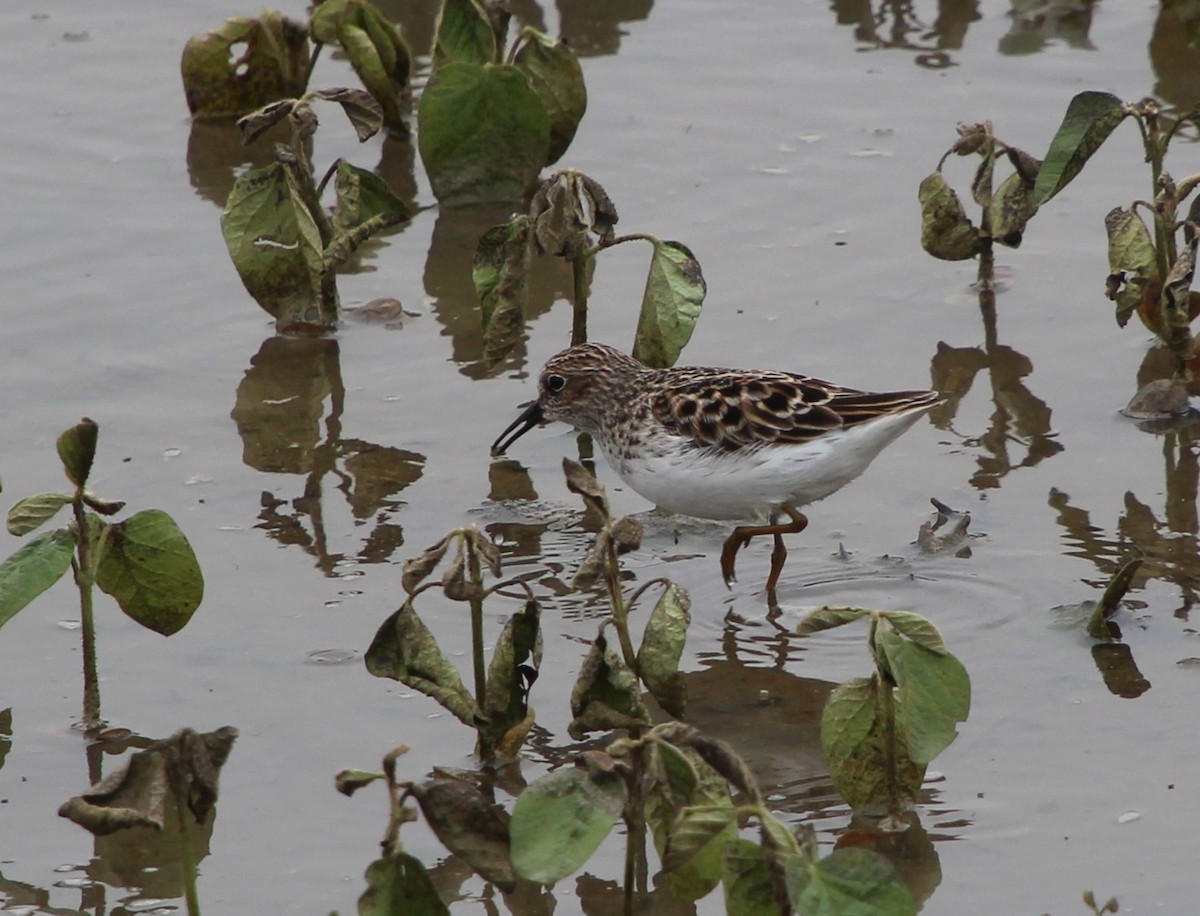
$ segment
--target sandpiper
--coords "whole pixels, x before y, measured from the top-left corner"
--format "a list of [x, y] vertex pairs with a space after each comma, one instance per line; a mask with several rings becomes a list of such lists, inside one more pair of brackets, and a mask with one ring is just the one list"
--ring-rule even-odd
[[803, 531], [808, 521], [798, 508], [826, 497], [860, 475], [877, 454], [940, 400], [936, 390], [866, 392], [790, 372], [696, 367], [653, 369], [609, 346], [585, 342], [551, 357], [539, 376], [537, 399], [496, 439], [491, 452], [498, 456], [527, 431], [543, 422], [559, 420], [588, 432], [598, 441], [610, 465], [631, 489], [670, 512], [711, 519], [749, 519], [760, 523], [736, 527], [723, 545], [720, 562], [726, 584], [733, 582], [736, 551], [756, 536], [770, 534], [775, 540], [766, 592], [772, 599], [787, 554], [782, 535]]

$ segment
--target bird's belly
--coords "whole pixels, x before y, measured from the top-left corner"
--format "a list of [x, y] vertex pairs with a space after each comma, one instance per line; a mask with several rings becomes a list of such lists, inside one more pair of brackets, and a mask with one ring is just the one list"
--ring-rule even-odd
[[766, 518], [784, 503], [799, 507], [827, 497], [860, 475], [882, 448], [904, 431], [923, 411], [892, 418], [893, 423], [865, 425], [831, 433], [801, 445], [768, 445], [738, 451], [700, 450], [691, 447], [665, 448], [639, 456], [608, 456], [609, 462], [632, 489], [664, 509], [681, 514], [720, 520]]

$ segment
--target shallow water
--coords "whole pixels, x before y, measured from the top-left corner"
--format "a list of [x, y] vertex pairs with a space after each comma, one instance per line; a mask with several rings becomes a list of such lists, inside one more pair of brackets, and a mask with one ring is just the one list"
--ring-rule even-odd
[[[740, 556], [738, 586], [727, 592], [716, 564], [724, 526], [650, 518], [647, 540], [625, 565], [640, 581], [665, 573], [692, 592], [694, 621], [685, 658], [696, 723], [746, 749], [781, 812], [813, 819], [827, 845], [851, 822], [824, 773], [814, 728], [825, 691], [869, 666], [862, 632], [846, 630], [803, 641], [787, 632], [803, 608], [828, 602], [917, 611], [933, 619], [973, 678], [973, 710], [958, 739], [934, 764], [905, 858], [927, 913], [1082, 912], [1081, 891], [1120, 896], [1122, 913], [1190, 913], [1199, 890], [1189, 844], [1200, 794], [1195, 769], [1196, 632], [1189, 619], [1197, 575], [1195, 431], [1151, 434], [1120, 418], [1150, 341], [1139, 326], [1118, 330], [1106, 299], [1104, 213], [1148, 192], [1135, 128], [1122, 125], [1077, 181], [1034, 218], [1020, 251], [999, 250], [998, 321], [987, 329], [970, 288], [975, 264], [935, 262], [920, 250], [916, 187], [954, 140], [956, 122], [991, 119], [1000, 138], [1041, 155], [1073, 93], [1102, 88], [1131, 101], [1151, 93], [1186, 106], [1200, 99], [1200, 60], [1155, 6], [1109, 3], [1054, 23], [1024, 28], [998, 5], [915, 3], [916, 26], [897, 29], [895, 5], [794, 2], [563, 5], [539, 14], [583, 53], [590, 108], [564, 163], [600, 180], [621, 212], [620, 229], [681, 239], [697, 254], [710, 287], [704, 313], [683, 362], [792, 369], [868, 389], [956, 382], [963, 396], [911, 430], [850, 487], [812, 508], [780, 582], [781, 620], [769, 622], [759, 586], [769, 566], [765, 544]], [[565, 697], [602, 611], [597, 598], [564, 589], [590, 540], [559, 471], [576, 440], [562, 428], [531, 433], [501, 462], [486, 447], [533, 393], [532, 373], [569, 338], [568, 277], [546, 270], [524, 360], [492, 377], [478, 365], [481, 343], [469, 268], [475, 237], [493, 221], [427, 212], [365, 253], [339, 284], [345, 306], [391, 295], [413, 314], [398, 329], [351, 321], [330, 341], [279, 339], [231, 269], [217, 218], [235, 173], [263, 155], [243, 152], [229, 130], [190, 124], [177, 73], [186, 37], [256, 8], [230, 2], [58, 4], [11, 0], [0, 9], [3, 235], [0, 255], [3, 502], [63, 486], [54, 437], [84, 414], [101, 424], [95, 490], [173, 514], [194, 544], [206, 576], [206, 600], [187, 629], [166, 641], [138, 627], [100, 597], [98, 648], [105, 716], [145, 737], [232, 724], [239, 729], [199, 885], [206, 913], [352, 911], [385, 823], [382, 792], [342, 799], [331, 778], [343, 766], [371, 767], [399, 741], [414, 745], [402, 768], [415, 779], [436, 766], [471, 767], [472, 736], [425, 697], [367, 674], [357, 660], [401, 595], [398, 564], [458, 525], [478, 523], [503, 541], [509, 573], [531, 573], [545, 599], [546, 660], [533, 697], [541, 729], [521, 770], [531, 780], [569, 744]], [[69, 730], [81, 707], [76, 595], [65, 581], [4, 626], [0, 640], [0, 881], [0, 906], [29, 912], [126, 911], [161, 900], [182, 909], [178, 885], [55, 816], [58, 805], [118, 762]], [[1131, 546], [1151, 557], [1118, 622], [1148, 689], [1132, 700], [1109, 691], [1088, 638], [1055, 627], [1051, 607], [1094, 598]], [[601, 258], [592, 287], [591, 337], [629, 347], [649, 253], [624, 245]], [[390, 140], [359, 144], [333, 111], [317, 133], [316, 158], [374, 166], [423, 205], [434, 201], [410, 147]], [[580, 878], [557, 886], [556, 913], [617, 906], [622, 847], [612, 840]], [[914, 543], [932, 497], [971, 514], [969, 553], [923, 553]], [[429, 594], [419, 607], [449, 653], [469, 667], [469, 636], [460, 609]], [[435, 875], [456, 913], [483, 912], [491, 892], [451, 859]], [[601, 476], [619, 513], [650, 509], [601, 464]], [[417, 47], [428, 43], [433, 2], [398, 16]], [[406, 848], [431, 865], [446, 855], [427, 831], [405, 828]], [[327, 87], [354, 79], [341, 62], [324, 59], [312, 84]], [[1168, 167], [1179, 177], [1197, 170], [1194, 144], [1180, 143]], [[958, 189], [970, 183], [967, 164], [946, 166]], [[487, 609], [492, 626], [514, 609], [498, 600]], [[0, 556], [21, 542], [0, 533]], [[696, 908], [719, 913], [716, 895]]]

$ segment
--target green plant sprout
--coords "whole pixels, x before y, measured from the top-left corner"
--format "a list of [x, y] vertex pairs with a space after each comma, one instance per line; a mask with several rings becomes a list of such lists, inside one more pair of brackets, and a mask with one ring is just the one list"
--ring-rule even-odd
[[923, 616], [911, 612], [883, 611], [846, 607], [822, 607], [805, 616], [797, 631], [804, 636], [864, 619], [869, 622], [868, 644], [876, 671], [869, 677], [857, 677], [837, 686], [827, 702], [821, 718], [821, 742], [836, 789], [853, 808], [868, 814], [882, 814], [881, 830], [904, 830], [903, 813], [916, 802], [927, 765], [957, 737], [957, 723], [967, 720], [970, 706], [970, 680], [964, 667], [947, 649], [937, 628]]
[[557, 161], [567, 149], [586, 110], [587, 99], [581, 66], [572, 50], [533, 28], [523, 27], [506, 53], [510, 14], [505, 4], [472, 0], [442, 0], [433, 47], [433, 71], [418, 103], [418, 150], [435, 196], [442, 206], [462, 206], [489, 202], [522, 200], [533, 187], [542, 168]]
[[[367, 0], [325, 0], [315, 5], [307, 24], [291, 20], [272, 10], [264, 10], [259, 18], [232, 17], [217, 29], [190, 38], [181, 56], [181, 72], [189, 108], [195, 118], [208, 119], [238, 117], [273, 102], [303, 96], [323, 45], [338, 46], [380, 107], [388, 130], [406, 134], [401, 111], [407, 104], [412, 57], [397, 28]], [[310, 37], [314, 43], [310, 55]]]
[[648, 366], [662, 368], [672, 366], [693, 333], [707, 290], [698, 260], [685, 245], [640, 232], [616, 237], [617, 210], [601, 185], [589, 176], [574, 170], [561, 170], [545, 180], [534, 195], [527, 211], [483, 234], [476, 249], [473, 277], [481, 305], [485, 360], [493, 365], [503, 359], [521, 339], [528, 299], [528, 278], [533, 254], [558, 256], [572, 263], [574, 315], [571, 344], [586, 342], [588, 290], [596, 256], [609, 247], [636, 240], [649, 242], [653, 249], [632, 350], [633, 356]]
[[70, 507], [72, 518], [67, 526], [39, 535], [0, 564], [0, 627], [72, 568], [80, 597], [84, 683], [82, 728], [91, 735], [102, 729], [92, 596], [93, 583], [116, 600], [121, 610], [140, 625], [168, 637], [185, 626], [203, 598], [203, 576], [187, 538], [168, 514], [158, 509], [143, 510], [118, 523], [103, 520], [123, 510], [125, 503], [100, 497], [86, 488], [98, 440], [98, 424], [86, 418], [60, 435], [56, 447], [66, 475], [75, 488], [72, 493], [42, 493], [19, 500], [8, 512], [7, 529], [17, 537], [32, 533], [52, 519], [63, 507]]
[[[335, 328], [341, 318], [335, 272], [360, 245], [374, 234], [412, 218], [408, 208], [377, 175], [337, 159], [318, 184], [308, 150], [319, 123], [311, 103], [318, 100], [339, 103], [362, 141], [374, 135], [383, 124], [379, 103], [362, 90], [340, 88], [315, 91], [273, 103], [239, 120], [244, 142], [249, 144], [275, 124], [286, 120], [291, 128], [290, 144], [277, 146], [275, 163], [240, 175], [232, 188], [220, 223], [230, 255], [247, 291], [276, 321], [277, 328], [316, 327], [323, 330]], [[331, 177], [335, 178], [336, 203], [330, 216], [322, 208], [321, 196]]]
[[197, 856], [192, 834], [194, 824], [203, 825], [216, 807], [220, 771], [228, 757], [238, 732], [233, 727], [223, 727], [213, 732], [202, 734], [186, 729], [133, 754], [125, 766], [62, 805], [58, 813], [98, 836], [129, 828], [148, 827], [161, 833], [172, 828], [177, 831], [188, 916], [199, 916], [200, 909], [196, 883]]
[[[497, 639], [490, 665], [485, 665], [483, 622], [483, 603], [487, 596], [512, 583], [510, 579], [484, 587], [483, 568], [498, 578], [502, 569], [498, 547], [476, 526], [454, 530], [418, 557], [406, 561], [401, 581], [409, 599], [380, 626], [366, 654], [365, 663], [370, 674], [397, 680], [429, 696], [477, 732], [477, 753], [486, 761], [515, 755], [535, 721], [534, 711], [527, 701], [541, 663], [542, 647], [539, 605], [530, 596], [522, 610], [511, 616]], [[426, 589], [438, 587], [448, 599], [470, 605], [474, 692], [467, 691], [455, 666], [448, 660], [414, 608], [414, 600]], [[452, 544], [456, 550], [440, 581], [423, 582], [443, 560]]]

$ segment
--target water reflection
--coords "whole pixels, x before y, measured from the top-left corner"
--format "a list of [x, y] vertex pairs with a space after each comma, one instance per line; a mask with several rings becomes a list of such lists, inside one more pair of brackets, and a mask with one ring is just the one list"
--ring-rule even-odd
[[[932, 385], [947, 399], [929, 414], [935, 426], [958, 436], [964, 445], [982, 450], [977, 461], [978, 468], [969, 481], [977, 489], [996, 489], [1008, 473], [1016, 468], [1033, 466], [1063, 450], [1051, 427], [1051, 408], [1028, 389], [1022, 380], [1033, 372], [1032, 360], [1012, 348], [998, 343], [994, 299], [981, 295], [985, 328], [984, 347], [954, 348], [940, 341], [931, 363]], [[957, 432], [954, 421], [960, 406], [981, 370], [986, 372], [991, 388], [990, 395], [994, 408], [987, 430], [978, 436]]]
[[1094, 0], [1012, 0], [1012, 25], [1009, 32], [1000, 39], [998, 51], [1006, 55], [1020, 55], [1040, 52], [1050, 45], [1060, 41], [1073, 48], [1085, 50], [1095, 49], [1089, 37]]
[[[0, 911], [78, 916], [83, 913], [99, 914], [148, 911], [155, 903], [170, 910], [179, 910], [185, 893], [184, 870], [188, 867], [183, 857], [178, 812], [166, 784], [142, 767], [130, 781], [130, 761], [123, 761], [107, 782], [103, 770], [106, 759], [177, 741], [179, 735], [162, 743], [122, 730], [114, 732], [114, 737], [85, 745], [89, 801], [116, 809], [127, 805], [144, 813], [161, 808], [164, 823], [161, 830], [146, 826], [128, 827], [93, 838], [93, 856], [87, 864], [64, 864], [54, 868], [54, 886], [46, 888], [0, 876]], [[203, 822], [191, 821], [188, 835], [193, 868], [208, 856], [216, 818], [214, 770], [191, 786], [198, 800], [210, 786], [214, 791], [212, 803]], [[12, 710], [0, 711], [0, 738], [11, 736]], [[52, 905], [52, 899], [78, 895], [78, 906]], [[187, 765], [185, 752], [177, 750], [175, 765]], [[125, 787], [118, 789], [110, 781], [124, 775]]]
[[258, 471], [304, 476], [301, 492], [289, 498], [263, 491], [259, 527], [281, 543], [299, 546], [315, 558], [317, 567], [331, 577], [348, 556], [329, 551], [323, 499], [327, 477], [342, 496], [356, 523], [371, 526], [354, 558], [365, 563], [387, 562], [403, 543], [402, 527], [392, 520], [402, 504], [395, 496], [422, 476], [425, 455], [341, 435], [346, 393], [341, 377], [338, 341], [324, 338], [274, 337], [265, 340], [238, 388], [232, 415], [243, 443], [243, 462]]
[[[433, 304], [433, 311], [451, 339], [453, 358], [466, 376], [478, 379], [523, 366], [525, 353], [519, 345], [497, 364], [485, 359], [480, 307], [472, 275], [476, 247], [484, 232], [508, 220], [512, 214], [509, 205], [440, 209], [435, 224], [424, 271], [424, 287]], [[572, 288], [570, 266], [563, 258], [535, 257], [532, 262], [529, 280], [529, 298], [525, 318], [527, 322], [547, 312], [556, 301], [568, 297]]]
[[[589, 0], [560, 0], [555, 5], [558, 18], [558, 37], [564, 39], [578, 57], [593, 57], [618, 53], [621, 39], [626, 33], [624, 23], [647, 19], [653, 6], [652, 0], [610, 0], [604, 3], [596, 3]], [[375, 0], [375, 4], [389, 19], [399, 24], [403, 35], [415, 56], [427, 59], [433, 43], [436, 15], [442, 0]], [[511, 0], [509, 5], [516, 23], [547, 31], [547, 16], [543, 5], [531, 0]]]
[[[186, 156], [189, 178], [198, 195], [223, 209], [238, 176], [250, 169], [265, 167], [275, 161], [275, 144], [290, 142], [290, 128], [286, 121], [276, 124], [249, 146], [243, 144], [240, 132], [233, 121], [195, 121], [191, 125]], [[385, 135], [380, 148], [380, 158], [374, 170], [413, 213], [417, 210], [417, 185], [415, 177], [415, 149], [410, 139]], [[353, 130], [336, 104], [319, 105], [318, 115], [325, 120], [327, 130]], [[318, 170], [329, 167], [320, 154], [321, 131], [316, 136], [316, 166]], [[403, 223], [390, 230], [389, 234], [403, 232], [410, 223]], [[308, 150], [310, 158], [315, 154], [310, 143]]]
[[1159, 6], [1158, 14], [1148, 47], [1151, 64], [1158, 78], [1153, 91], [1157, 98], [1183, 109], [1188, 109], [1200, 102], [1200, 4], [1177, 0], [1164, 0]]
[[1195, 602], [1200, 578], [1200, 557], [1197, 536], [1199, 529], [1197, 510], [1198, 476], [1197, 444], [1200, 434], [1196, 427], [1190, 426], [1161, 433], [1165, 497], [1160, 515], [1131, 491], [1125, 493], [1123, 511], [1117, 521], [1115, 534], [1107, 533], [1103, 527], [1093, 523], [1089, 511], [1072, 505], [1070, 495], [1055, 488], [1049, 492], [1048, 503], [1057, 513], [1057, 521], [1064, 531], [1063, 537], [1070, 546], [1067, 555], [1088, 558], [1096, 567], [1101, 576], [1094, 584], [1099, 587], [1110, 578], [1132, 553], [1141, 553], [1143, 561], [1133, 580], [1133, 587], [1143, 588], [1149, 579], [1162, 579], [1179, 587], [1182, 602], [1175, 615], [1186, 621]]
[[879, 0], [876, 6], [872, 0], [833, 0], [831, 6], [840, 25], [854, 25], [856, 40], [874, 48], [902, 49], [916, 52], [914, 62], [923, 67], [937, 69], [955, 65], [947, 51], [961, 49], [970, 23], [981, 19], [978, 0], [938, 0], [934, 21], [930, 24], [923, 20], [914, 7], [912, 0]]

